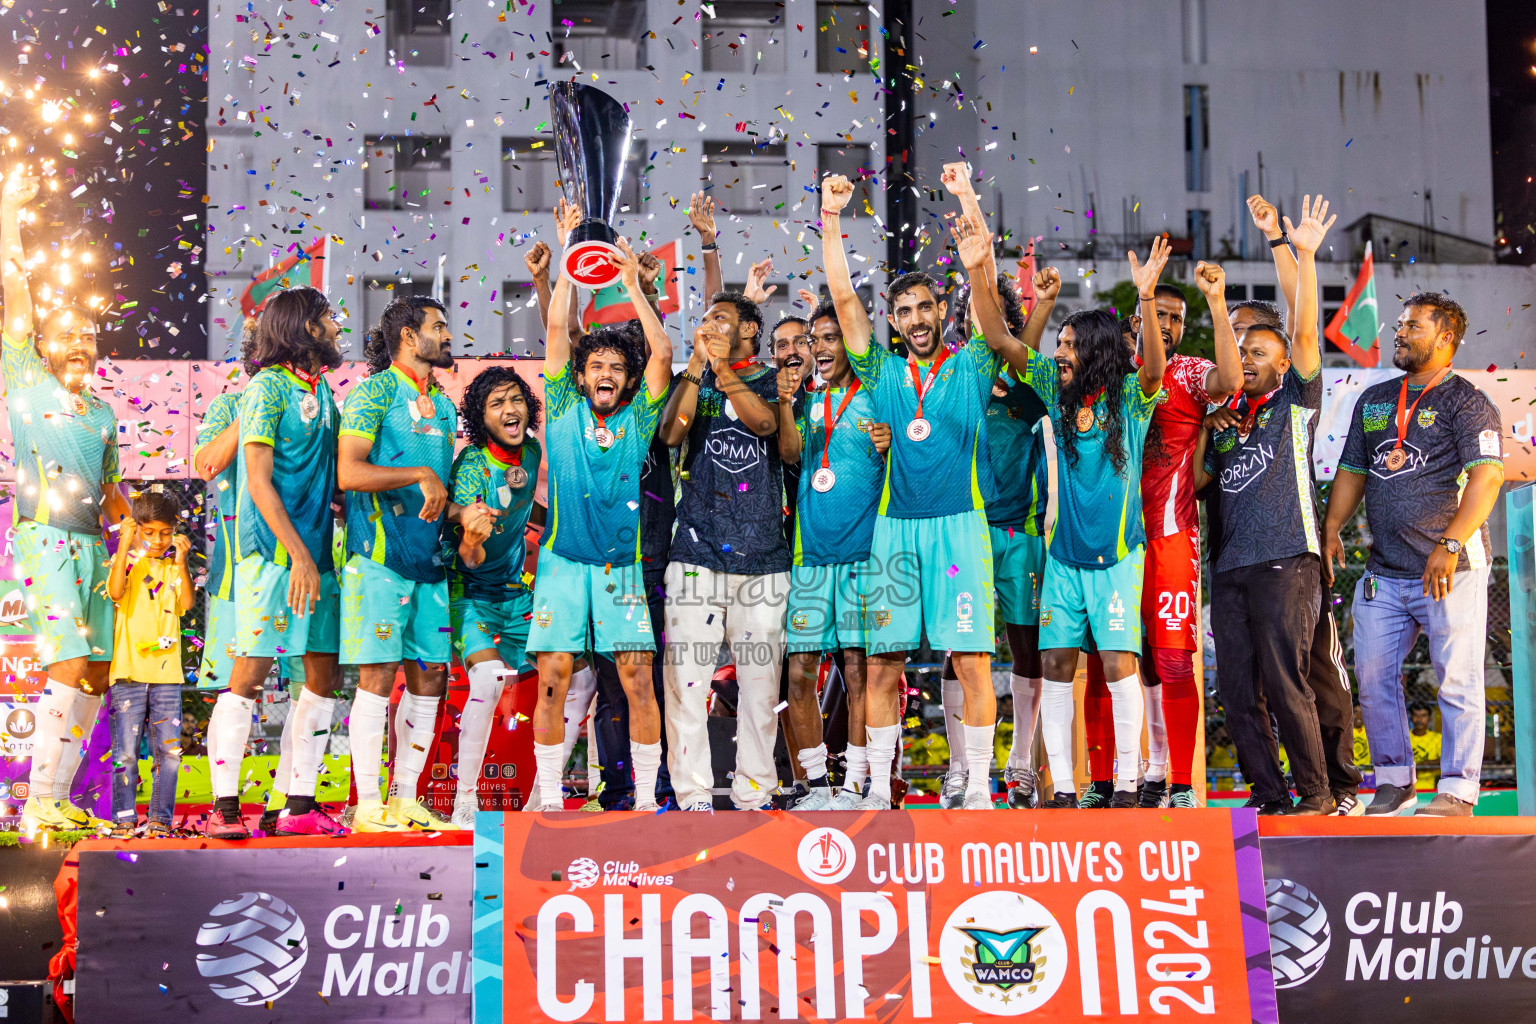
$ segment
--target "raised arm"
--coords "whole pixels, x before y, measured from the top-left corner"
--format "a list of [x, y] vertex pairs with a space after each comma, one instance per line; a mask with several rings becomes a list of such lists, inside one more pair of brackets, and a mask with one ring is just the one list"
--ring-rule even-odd
[[[33, 308], [28, 283], [25, 252], [20, 234], [20, 210], [36, 197], [39, 187], [39, 178], [24, 173], [18, 169], [7, 175], [0, 191], [0, 265], [0, 286], [3, 290], [4, 331], [11, 337], [30, 346], [34, 329]], [[19, 387], [20, 381], [10, 381], [10, 386]]]
[[1155, 343], [1142, 345], [1142, 362], [1138, 375], [1144, 396], [1153, 396], [1159, 391], [1166, 367], [1166, 352], [1159, 333], [1155, 329], [1158, 322], [1155, 301], [1155, 288], [1171, 253], [1171, 245], [1165, 237], [1157, 236], [1153, 240], [1146, 264], [1140, 264], [1134, 252], [1127, 252], [1133, 281], [1137, 288], [1142, 322], [1146, 326], [1144, 337], [1150, 336]]
[[951, 234], [970, 279], [972, 306], [975, 310], [987, 345], [1023, 379], [1028, 372], [1029, 350], [1022, 341], [1012, 335], [1001, 313], [995, 288], [995, 272], [991, 282], [986, 279], [987, 267], [996, 265], [992, 259], [992, 237], [981, 220], [963, 214], [951, 223]]
[[524, 256], [525, 263], [532, 277], [532, 282], [535, 288], [540, 311], [541, 322], [547, 331], [549, 322], [551, 299], [551, 290], [549, 276], [552, 251], [549, 245], [541, 239]]
[[639, 283], [641, 265], [626, 239], [620, 238], [617, 243], [623, 255], [611, 258], [620, 272], [621, 279], [631, 303], [643, 327], [649, 354], [644, 370], [646, 389], [651, 396], [659, 396], [665, 393], [671, 378], [672, 345], [669, 336]]
[[1289, 217], [1285, 218], [1286, 229], [1297, 249], [1299, 266], [1296, 301], [1297, 305], [1291, 325], [1291, 361], [1300, 376], [1310, 380], [1320, 370], [1318, 295], [1316, 281], [1315, 254], [1337, 216], [1328, 217], [1328, 202], [1319, 196], [1304, 196], [1301, 222], [1293, 225]]
[[1290, 318], [1287, 324], [1294, 330], [1296, 309], [1290, 307], [1296, 294], [1298, 267], [1297, 259], [1285, 243], [1278, 213], [1275, 207], [1260, 195], [1256, 194], [1248, 198], [1247, 203], [1253, 221], [1269, 242], [1276, 270], [1279, 289], [1286, 302]]
[[[969, 178], [971, 167], [966, 161], [945, 164], [940, 179], [948, 191], [960, 201], [963, 214], [978, 223], [985, 224], [985, 218], [980, 208], [979, 199]], [[997, 294], [997, 278], [998, 274], [994, 252], [989, 247], [987, 264], [983, 271], [993, 293]], [[968, 331], [968, 325], [963, 329]]]
[[1058, 270], [1052, 266], [1035, 272], [1031, 281], [1036, 300], [1026, 321], [1021, 341], [1029, 348], [1039, 352], [1041, 340], [1060, 292], [1061, 282]]
[[821, 216], [824, 265], [829, 293], [836, 309], [845, 348], [855, 356], [865, 355], [872, 340], [872, 326], [869, 315], [852, 284], [842, 233], [840, 214], [853, 195], [852, 185], [845, 176], [833, 175], [823, 179]]
[[[573, 341], [570, 332], [572, 322], [571, 305], [573, 287], [568, 277], [562, 272], [555, 281], [549, 305], [545, 344], [545, 373], [547, 377], [569, 364]], [[577, 207], [567, 204], [563, 196], [557, 200], [556, 216], [557, 232], [563, 240], [579, 222], [581, 215]]]
[[707, 366], [726, 357], [729, 351], [729, 338], [701, 322], [695, 330], [692, 350], [687, 366], [671, 392], [657, 432], [664, 444], [674, 448], [683, 442], [696, 412], [698, 395], [703, 373]]
[[1214, 330], [1215, 366], [1206, 374], [1205, 389], [1212, 402], [1221, 402], [1240, 389], [1243, 381], [1241, 360], [1225, 303], [1225, 275], [1221, 266], [1201, 261], [1195, 271], [1196, 284], [1206, 299], [1213, 321]]
[[787, 464], [794, 465], [799, 463], [802, 449], [802, 441], [795, 418], [794, 400], [800, 386], [799, 371], [794, 367], [784, 367], [778, 371], [777, 383], [779, 400], [777, 404], [778, 436], [778, 445], [781, 461]]
[[690, 223], [699, 234], [704, 267], [704, 299], [707, 304], [714, 295], [723, 290], [723, 280], [714, 214], [716, 207], [715, 199], [697, 191], [690, 198], [688, 213]]
[[771, 256], [751, 265], [743, 294], [747, 298], [760, 305], [766, 304], [778, 289], [778, 285], [766, 285], [766, 279], [773, 269]]

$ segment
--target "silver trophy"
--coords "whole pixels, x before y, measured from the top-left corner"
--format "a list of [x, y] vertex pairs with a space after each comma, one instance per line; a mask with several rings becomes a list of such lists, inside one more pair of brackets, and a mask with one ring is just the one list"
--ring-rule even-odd
[[609, 256], [619, 254], [616, 232], [610, 224], [617, 212], [630, 143], [631, 120], [621, 103], [600, 90], [584, 84], [561, 82], [551, 88], [550, 103], [558, 167], [566, 198], [582, 212], [583, 218], [566, 239], [562, 271], [575, 283], [590, 290], [610, 286], [620, 277]]

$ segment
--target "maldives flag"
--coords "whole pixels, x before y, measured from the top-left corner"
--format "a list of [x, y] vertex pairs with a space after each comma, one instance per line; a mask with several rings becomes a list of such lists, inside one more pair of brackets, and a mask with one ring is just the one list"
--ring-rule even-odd
[[325, 272], [327, 237], [323, 235], [308, 247], [299, 249], [276, 265], [254, 276], [240, 299], [243, 317], [250, 317], [259, 311], [269, 296], [279, 290], [308, 285], [325, 292]]
[[1375, 367], [1380, 363], [1380, 349], [1377, 340], [1381, 327], [1374, 281], [1374, 269], [1371, 243], [1367, 241], [1364, 259], [1359, 275], [1344, 303], [1335, 314], [1325, 329], [1326, 338], [1362, 366]]
[[[584, 325], [610, 325], [624, 322], [635, 317], [635, 311], [621, 282], [595, 292], [581, 319]], [[664, 314], [679, 312], [677, 255], [679, 243], [675, 240], [651, 251], [663, 264], [660, 278], [663, 288], [659, 300], [660, 311]]]

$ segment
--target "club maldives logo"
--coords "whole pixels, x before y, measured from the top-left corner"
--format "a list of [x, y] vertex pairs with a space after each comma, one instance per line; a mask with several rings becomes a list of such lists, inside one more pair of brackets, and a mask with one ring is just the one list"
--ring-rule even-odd
[[808, 832], [800, 841], [797, 851], [798, 865], [803, 875], [812, 881], [824, 884], [833, 884], [841, 881], [851, 873], [856, 862], [856, 851], [853, 843], [846, 834], [836, 828], [822, 827]]
[[280, 899], [264, 892], [244, 892], [215, 906], [197, 932], [196, 945], [210, 951], [197, 953], [196, 966], [215, 994], [240, 1006], [258, 1006], [279, 998], [296, 986], [308, 958], [308, 940], [304, 923], [295, 910]]
[[1290, 879], [1268, 878], [1265, 884], [1272, 967], [1277, 989], [1285, 989], [1302, 985], [1321, 971], [1331, 946], [1331, 929], [1326, 909], [1319, 898], [1306, 887]]
[[566, 872], [566, 879], [570, 884], [572, 890], [591, 887], [600, 880], [602, 872], [599, 864], [593, 859], [586, 857], [581, 857], [570, 863]]
[[632, 860], [625, 861], [611, 860], [600, 864], [592, 858], [581, 857], [572, 861], [566, 868], [564, 879], [570, 883], [570, 891], [587, 888], [600, 884], [605, 887], [665, 887], [673, 884], [673, 876], [653, 874], [643, 870], [639, 862]]
[[1056, 919], [1042, 904], [1018, 892], [996, 890], [978, 894], [960, 904], [949, 916], [939, 939], [939, 960], [946, 980], [959, 997], [976, 1010], [999, 1016], [1018, 1016], [1041, 1007], [1056, 993], [1066, 976], [1068, 961], [1068, 944]]

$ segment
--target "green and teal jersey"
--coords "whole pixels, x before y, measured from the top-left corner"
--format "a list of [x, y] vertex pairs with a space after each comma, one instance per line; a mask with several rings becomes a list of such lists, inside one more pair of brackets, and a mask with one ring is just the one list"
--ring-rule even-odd
[[1003, 396], [992, 394], [986, 411], [985, 430], [987, 459], [991, 476], [992, 490], [986, 496], [985, 508], [989, 525], [1002, 529], [1019, 529], [1030, 536], [1044, 536], [1048, 494], [1048, 480], [1043, 425], [1047, 411], [1044, 404], [1031, 388], [1017, 382], [1012, 373], [1005, 369], [998, 379], [1008, 392]]
[[[391, 468], [426, 466], [448, 487], [457, 427], [457, 410], [446, 394], [431, 384], [427, 385], [432, 406], [430, 416], [416, 402], [422, 393], [408, 375], [393, 365], [358, 382], [346, 397], [340, 435], [366, 438], [372, 445], [367, 461], [374, 465]], [[429, 523], [418, 518], [426, 499], [420, 486], [413, 484], [407, 487], [372, 493], [348, 492], [346, 498], [347, 550], [384, 565], [406, 579], [422, 583], [436, 583], [446, 578], [442, 546], [446, 513]]]
[[549, 467], [549, 520], [543, 546], [566, 559], [587, 564], [626, 566], [640, 561], [641, 473], [665, 403], [665, 393], [652, 396], [644, 380], [632, 400], [604, 420], [606, 429], [613, 434], [613, 444], [600, 448], [595, 438], [597, 423], [589, 404], [576, 385], [569, 362], [545, 377], [546, 426], [545, 437]]
[[[272, 484], [292, 524], [321, 574], [333, 570], [332, 539], [334, 522], [330, 504], [336, 484], [337, 435], [340, 419], [328, 382], [322, 376], [312, 388], [284, 366], [270, 366], [257, 373], [242, 393], [239, 410], [241, 447], [253, 443], [273, 447]], [[246, 487], [241, 486], [236, 523], [239, 558], [255, 554], [282, 567], [291, 565], [289, 554], [268, 525]]]
[[[869, 390], [855, 383], [854, 392], [841, 416], [837, 412], [848, 394], [847, 388], [820, 391], [807, 395], [797, 422], [802, 447], [793, 542], [794, 565], [803, 566], [835, 565], [862, 562], [869, 557], [877, 507], [881, 498], [885, 474], [884, 459], [869, 438], [869, 428], [876, 420], [874, 402]], [[812, 486], [824, 454], [835, 479], [831, 489], [821, 493]], [[827, 407], [829, 398], [833, 422], [830, 447], [827, 443]]]
[[450, 576], [453, 595], [479, 600], [502, 602], [527, 589], [522, 580], [525, 557], [524, 539], [536, 492], [542, 450], [537, 441], [528, 438], [520, 448], [521, 460], [515, 467], [524, 473], [522, 485], [514, 487], [508, 477], [515, 464], [501, 461], [489, 449], [470, 445], [459, 454], [452, 467], [451, 500], [462, 507], [480, 501], [499, 513], [492, 535], [483, 543], [484, 561], [476, 567], [465, 566], [458, 555], [459, 529], [448, 530]]
[[[210, 510], [215, 517], [216, 528], [213, 551], [209, 560], [209, 571], [206, 589], [208, 596], [227, 600], [231, 599], [235, 584], [234, 568], [238, 558], [234, 528], [239, 496], [244, 490], [240, 453], [237, 449], [235, 459], [212, 480]], [[203, 447], [217, 439], [239, 417], [240, 391], [228, 391], [213, 398], [198, 429], [194, 452], [194, 460]]]
[[906, 433], [917, 413], [918, 398], [909, 363], [871, 340], [863, 356], [849, 351], [849, 360], [862, 384], [871, 392], [876, 421], [890, 423], [893, 439], [886, 460], [886, 474], [877, 514], [898, 518], [924, 518], [944, 516], [984, 508], [983, 422], [999, 360], [983, 340], [975, 339], [943, 358], [917, 364], [920, 377], [926, 386], [930, 371], [939, 375], [922, 400], [923, 417], [931, 428], [923, 441], [912, 441]]
[[[1095, 423], [1086, 433], [1077, 431], [1075, 408], [1065, 416], [1059, 402], [1060, 388], [1058, 369], [1053, 359], [1031, 350], [1025, 381], [1046, 405], [1057, 437], [1069, 430], [1077, 433], [1075, 462], [1070, 460], [1059, 443], [1057, 447], [1058, 479], [1058, 513], [1047, 543], [1050, 557], [1069, 566], [1098, 569], [1114, 565], [1135, 548], [1145, 544], [1140, 488], [1144, 444], [1159, 394], [1144, 395], [1137, 373], [1125, 375], [1118, 395], [1100, 394], [1094, 402]], [[1121, 445], [1125, 454], [1125, 472], [1117, 474], [1106, 446], [1105, 417], [1110, 400], [1121, 403]]]
[[14, 518], [26, 519], [75, 533], [100, 535], [104, 488], [120, 481], [116, 416], [109, 405], [86, 388], [72, 394], [47, 368], [28, 336], [18, 339], [4, 331], [2, 364], [10, 430], [15, 446], [16, 480]]

